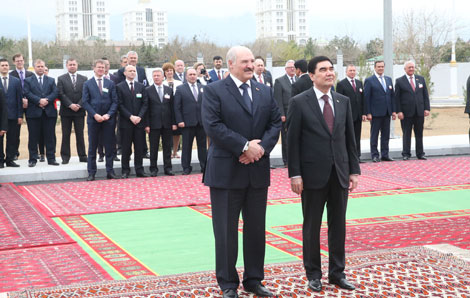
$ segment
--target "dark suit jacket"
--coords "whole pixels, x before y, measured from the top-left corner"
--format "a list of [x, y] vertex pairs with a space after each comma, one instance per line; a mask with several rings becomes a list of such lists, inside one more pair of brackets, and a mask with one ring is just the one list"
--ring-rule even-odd
[[101, 95], [98, 85], [94, 77], [92, 78], [86, 81], [83, 86], [83, 107], [87, 112], [87, 122], [95, 122], [94, 115], [97, 114], [101, 115], [108, 114], [111, 118], [114, 117], [117, 110], [118, 105], [118, 101], [116, 91], [115, 84], [110, 80], [103, 78], [103, 91]]
[[[38, 118], [42, 116], [42, 111], [45, 110], [47, 117], [57, 117], [57, 111], [54, 105], [55, 98], [58, 98], [58, 93], [56, 85], [55, 80], [43, 74], [43, 87], [41, 88], [37, 79], [36, 75], [34, 75], [24, 79], [24, 95], [28, 100], [28, 107], [26, 110], [26, 118]], [[43, 108], [39, 107], [39, 102], [41, 98], [47, 98], [49, 103]]]
[[287, 122], [288, 162], [289, 177], [302, 176], [304, 189], [320, 189], [328, 183], [333, 163], [335, 166], [342, 188], [349, 188], [349, 174], [360, 174], [359, 161], [357, 157], [353, 122], [349, 98], [335, 92], [331, 92], [334, 106], [334, 125], [332, 134], [325, 121], [314, 90], [310, 89], [292, 98], [288, 111]]
[[7, 110], [6, 97], [3, 89], [0, 89], [0, 131], [7, 131], [8, 127], [8, 115]]
[[415, 90], [414, 92], [406, 74], [396, 80], [394, 98], [395, 96], [396, 110], [398, 112], [403, 112], [405, 117], [412, 117], [416, 115], [424, 118], [424, 110], [430, 111], [430, 102], [427, 88], [426, 83], [424, 77], [418, 75], [414, 75]]
[[58, 77], [57, 81], [57, 85], [59, 97], [61, 101], [60, 111], [60, 115], [66, 117], [81, 116], [85, 116], [85, 111], [82, 107], [76, 112], [68, 107], [72, 104], [77, 104], [83, 106], [82, 100], [83, 84], [87, 81], [87, 77], [76, 73], [76, 86], [74, 89], [69, 73], [66, 73]]
[[119, 127], [126, 128], [134, 127], [135, 126], [130, 120], [130, 116], [134, 115], [140, 117], [141, 119], [140, 123], [137, 124], [137, 127], [142, 127], [142, 128], [146, 126], [145, 120], [145, 116], [147, 111], [148, 105], [148, 99], [146, 90], [144, 85], [134, 81], [134, 94], [131, 93], [129, 86], [126, 80], [116, 85], [116, 89], [118, 100], [118, 106], [120, 114], [119, 121]]
[[350, 105], [351, 103], [353, 121], [358, 121], [362, 119], [362, 115], [366, 115], [364, 110], [363, 97], [364, 91], [362, 81], [355, 79], [356, 91], [354, 91], [349, 78], [345, 78], [337, 84], [336, 90], [339, 93], [346, 96], [350, 99]]
[[[149, 84], [146, 76], [146, 72], [144, 68], [139, 66], [136, 66], [136, 67], [138, 82], [144, 85], [144, 86], [148, 86]], [[123, 67], [119, 69], [117, 74], [117, 78], [114, 80], [115, 84], [117, 84], [123, 81], [125, 81], [126, 78], [124, 74], [125, 67]]]
[[160, 129], [162, 128], [171, 129], [172, 125], [176, 125], [174, 113], [174, 97], [172, 88], [167, 86], [163, 85], [163, 103], [160, 99], [155, 85], [152, 85], [146, 88], [148, 99], [149, 106], [147, 110], [146, 121], [146, 126], [148, 126], [152, 129]]
[[[22, 92], [21, 82], [20, 79], [10, 75], [8, 81], [9, 81], [7, 93], [6, 91], [5, 95], [6, 105], [7, 114], [8, 114], [7, 119], [13, 120], [15, 119], [22, 118], [23, 115], [22, 100], [23, 93]], [[0, 88], [4, 91], [3, 88], [3, 84], [0, 84]]]
[[196, 103], [191, 89], [189, 83], [185, 83], [177, 87], [174, 97], [174, 110], [176, 123], [184, 122], [186, 127], [190, 127], [197, 126], [198, 124], [202, 125], [201, 116], [201, 108], [203, 97], [204, 90], [202, 85], [198, 83], [198, 99]]
[[[10, 71], [9, 75], [13, 76], [19, 79], [20, 79], [19, 73], [18, 73], [16, 69], [15, 69], [11, 71]], [[27, 78], [33, 75], [34, 75], [34, 73], [30, 71], [27, 71], [25, 68], [25, 74], [24, 78]], [[20, 81], [21, 83], [21, 80]], [[22, 87], [23, 89], [23, 86]]]
[[[269, 154], [277, 143], [281, 126], [280, 113], [272, 94], [272, 89], [262, 84], [251, 81], [251, 86], [253, 102], [253, 114], [250, 113], [239, 90], [230, 76], [223, 80], [217, 81], [205, 87], [202, 113], [205, 131], [211, 140], [204, 177], [204, 184], [211, 187], [230, 189], [240, 189], [250, 186], [254, 188], [263, 188], [270, 186], [270, 167]], [[240, 164], [239, 159], [246, 142], [254, 139], [261, 139], [260, 145], [265, 149], [265, 155], [257, 162], [247, 165]]]
[[[183, 80], [182, 82], [184, 83], [188, 82], [186, 80], [186, 72], [184, 72], [183, 75]], [[177, 80], [181, 81], [176, 72], [176, 70], [174, 74], [174, 79]]]
[[[217, 71], [216, 73], [215, 69], [211, 69], [213, 70], [209, 71], [209, 74], [211, 78], [211, 82], [214, 82], [219, 80], [217, 75]], [[223, 76], [224, 74], [226, 72], [221, 69], [220, 71], [221, 79], [223, 79]]]
[[274, 89], [274, 97], [280, 110], [281, 116], [285, 116], [287, 115], [288, 107], [289, 102], [291, 98], [292, 86], [290, 79], [287, 75], [283, 75], [275, 80]]
[[385, 92], [381, 83], [378, 78], [374, 74], [366, 79], [364, 83], [364, 97], [365, 111], [366, 115], [370, 114], [374, 117], [381, 117], [389, 115], [396, 111], [396, 107], [394, 97], [394, 91], [391, 77], [384, 76], [386, 85], [386, 90]]
[[[272, 77], [271, 73], [268, 71], [266, 71], [262, 73], [263, 77], [263, 83], [268, 86], [268, 87], [273, 88], [273, 84]], [[260, 83], [258, 82], [256, 74], [255, 76], [254, 74], [252, 79], [258, 83]]]
[[465, 113], [469, 114], [469, 118], [470, 116], [470, 75], [469, 78], [468, 77], [466, 86], [467, 94], [467, 98], [465, 110]]
[[311, 79], [308, 74], [304, 74], [303, 76], [302, 74], [294, 84], [292, 84], [292, 92], [291, 96], [293, 97], [309, 89], [312, 89], [313, 85], [313, 83]]

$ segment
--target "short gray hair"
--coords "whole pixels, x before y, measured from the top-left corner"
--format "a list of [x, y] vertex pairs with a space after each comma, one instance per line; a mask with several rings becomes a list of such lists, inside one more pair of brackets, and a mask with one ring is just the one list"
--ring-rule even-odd
[[160, 72], [163, 76], [164, 74], [164, 72], [162, 68], [156, 68], [156, 69], [152, 71], [152, 75], [156, 72]]
[[232, 61], [232, 64], [235, 64], [236, 62], [237, 55], [238, 53], [241, 49], [245, 49], [251, 52], [252, 51], [248, 48], [247, 47], [238, 45], [239, 46], [235, 46], [231, 48], [230, 48], [226, 55], [226, 60], [228, 64], [228, 61]]
[[405, 67], [409, 64], [413, 64], [415, 67], [415, 62], [411, 60], [409, 60], [404, 63], [404, 67]]
[[138, 55], [136, 51], [129, 51], [126, 55], [127, 58], [130, 54], [132, 55], [136, 55], [138, 58]]
[[285, 65], [285, 67], [287, 67], [289, 63], [295, 63], [295, 61], [291, 59], [292, 60], [288, 60]]
[[120, 59], [121, 63], [124, 59], [127, 59], [127, 54], [123, 55], [120, 57]]

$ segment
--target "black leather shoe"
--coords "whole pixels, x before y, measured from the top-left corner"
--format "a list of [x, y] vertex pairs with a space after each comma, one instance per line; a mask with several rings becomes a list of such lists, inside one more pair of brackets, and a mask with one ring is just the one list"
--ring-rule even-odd
[[137, 173], [136, 176], [139, 177], [143, 178], [148, 177], [149, 177], [149, 175], [145, 173]]
[[122, 177], [123, 179], [127, 179], [129, 177], [129, 173], [122, 173]]
[[94, 181], [95, 179], [95, 175], [91, 174], [87, 177], [87, 181]]
[[380, 159], [378, 157], [374, 157], [372, 160], [374, 163], [379, 162], [380, 162]]
[[59, 166], [60, 164], [55, 160], [51, 161], [48, 161], [48, 165]]
[[348, 290], [355, 290], [355, 286], [351, 284], [351, 283], [346, 280], [346, 278], [342, 278], [338, 280], [331, 279], [329, 280], [330, 284], [334, 284], [339, 286], [340, 288]]
[[190, 173], [190, 171], [183, 171], [182, 175], [189, 175]]
[[40, 156], [40, 160], [38, 161], [42, 162], [45, 162], [45, 157], [42, 153]]
[[271, 292], [260, 283], [253, 287], [244, 287], [244, 290], [248, 292], [252, 293], [259, 297], [271, 297], [273, 296], [272, 292]]
[[428, 159], [424, 156], [423, 156], [416, 157], [420, 160], [426, 160]]
[[237, 290], [235, 289], [227, 289], [223, 291], [223, 298], [238, 298]]
[[60, 163], [64, 164], [68, 164], [69, 162], [69, 160], [62, 160], [62, 162]]
[[120, 160], [116, 155], [113, 159], [113, 161], [120, 161]]
[[320, 279], [312, 279], [314, 280], [309, 280], [308, 285], [309, 288], [316, 292], [320, 292], [322, 289], [322, 284]]
[[174, 176], [174, 173], [171, 171], [165, 171], [164, 174], [168, 176]]
[[79, 162], [87, 162], [87, 157], [81, 157], [80, 159], [79, 157]]
[[11, 162], [7, 162], [6, 165], [8, 167], [20, 167], [20, 165], [19, 165], [13, 161], [9, 161]]
[[403, 159], [405, 161], [409, 160], [411, 158], [408, 156], [404, 156]]
[[150, 174], [151, 177], [157, 177], [158, 172], [156, 171], [152, 171]]
[[393, 161], [395, 160], [391, 158], [387, 156], [388, 157], [382, 157], [381, 160], [384, 161]]
[[99, 157], [98, 160], [98, 162], [104, 162], [104, 157]]
[[118, 179], [118, 177], [114, 174], [116, 173], [110, 172], [108, 173], [107, 174], [107, 179]]
[[359, 158], [359, 163], [365, 163], [365, 161], [363, 161], [363, 160]]
[[28, 163], [28, 167], [35, 167], [37, 162], [35, 161], [29, 161]]
[[143, 158], [148, 159], [150, 159], [150, 153], [147, 152], [144, 156]]
[[2, 162], [0, 162], [0, 168], [4, 168], [4, 163]]

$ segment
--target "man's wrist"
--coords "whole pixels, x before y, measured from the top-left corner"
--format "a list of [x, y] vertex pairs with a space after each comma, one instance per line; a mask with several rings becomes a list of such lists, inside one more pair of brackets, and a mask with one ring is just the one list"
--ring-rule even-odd
[[247, 141], [242, 151], [242, 153], [246, 152], [248, 150], [249, 146], [249, 141]]

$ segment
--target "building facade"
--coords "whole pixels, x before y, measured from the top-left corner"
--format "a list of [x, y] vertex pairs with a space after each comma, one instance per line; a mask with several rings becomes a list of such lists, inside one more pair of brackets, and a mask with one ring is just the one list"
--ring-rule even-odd
[[95, 39], [110, 40], [110, 15], [107, 11], [108, 0], [56, 0], [56, 11], [57, 41], [63, 41], [84, 40]]
[[257, 0], [256, 21], [256, 39], [269, 39], [287, 41], [294, 41], [298, 44], [302, 45], [306, 44], [309, 37], [307, 12], [308, 12], [306, 0]]
[[152, 44], [150, 45], [161, 47], [168, 43], [168, 27], [167, 12], [157, 9], [157, 6], [149, 0], [140, 0], [137, 6], [133, 9], [124, 13], [123, 16], [123, 26], [124, 40], [129, 42], [142, 41], [146, 44]]

